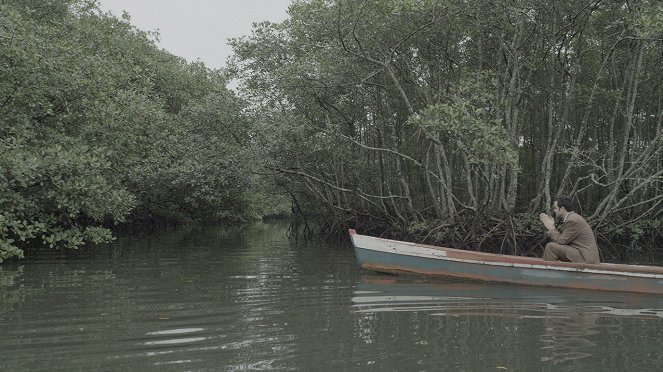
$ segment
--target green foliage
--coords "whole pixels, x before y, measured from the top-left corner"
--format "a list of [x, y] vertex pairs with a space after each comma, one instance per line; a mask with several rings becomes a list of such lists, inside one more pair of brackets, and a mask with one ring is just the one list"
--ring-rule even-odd
[[410, 122], [424, 131], [429, 139], [447, 138], [470, 163], [484, 165], [502, 163], [513, 167], [517, 165], [515, 150], [509, 141], [507, 132], [501, 124], [501, 118], [496, 114], [495, 81], [482, 76], [474, 78], [466, 78], [460, 81], [457, 85], [450, 88], [452, 93], [448, 95], [447, 102], [434, 104], [424, 109], [421, 114], [411, 118]]
[[265, 184], [255, 173], [257, 161], [252, 150], [248, 124], [241, 114], [245, 104], [225, 88], [226, 81], [220, 72], [208, 69], [201, 63], [189, 63], [156, 47], [153, 34], [138, 30], [129, 23], [128, 17], [120, 19], [100, 11], [94, 1], [58, 0], [43, 2], [28, 0], [13, 0], [0, 3], [0, 228], [0, 261], [23, 255], [22, 248], [34, 245], [75, 248], [112, 239], [109, 227], [126, 221], [164, 219], [180, 221], [209, 220], [244, 220], [261, 217], [263, 209], [255, 204], [254, 193], [269, 194], [256, 186]]
[[[270, 167], [302, 202], [302, 215], [321, 215], [325, 224], [336, 226], [363, 224], [408, 232], [424, 229], [430, 221], [442, 221], [458, 227], [455, 218], [465, 218], [477, 225], [521, 213], [536, 215], [556, 194], [574, 194], [591, 223], [605, 227], [660, 219], [663, 155], [660, 101], [662, 20], [661, 1], [565, 2], [546, 1], [382, 0], [348, 1], [304, 0], [293, 2], [289, 9], [290, 19], [278, 24], [260, 23], [251, 36], [233, 41], [236, 55], [233, 71], [240, 79], [256, 124], [256, 135]], [[540, 221], [531, 225], [508, 226], [510, 230], [533, 232]]]
[[646, 38], [660, 38], [663, 33], [663, 5], [659, 3], [648, 1], [644, 1], [640, 4], [641, 10], [633, 15], [633, 22], [638, 36]]

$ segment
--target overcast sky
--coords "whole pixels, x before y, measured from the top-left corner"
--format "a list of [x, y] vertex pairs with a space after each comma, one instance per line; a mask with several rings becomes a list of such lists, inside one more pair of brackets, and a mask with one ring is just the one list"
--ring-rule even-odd
[[232, 54], [232, 50], [227, 44], [227, 39], [250, 34], [253, 22], [269, 21], [280, 22], [287, 18], [287, 10], [290, 0], [98, 0], [102, 9], [109, 10], [119, 16], [125, 9], [130, 15], [132, 24], [145, 31], [158, 31], [160, 35], [160, 46], [172, 53], [185, 58], [189, 61], [202, 60], [209, 68], [219, 68], [224, 66], [228, 57]]

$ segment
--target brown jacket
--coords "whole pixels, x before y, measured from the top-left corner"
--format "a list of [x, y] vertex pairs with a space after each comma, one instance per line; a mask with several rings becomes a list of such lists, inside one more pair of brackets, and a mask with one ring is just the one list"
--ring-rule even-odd
[[555, 230], [549, 233], [551, 240], [559, 244], [569, 246], [578, 250], [586, 263], [600, 263], [599, 253], [594, 234], [590, 226], [581, 215], [571, 211], [567, 216], [562, 228], [562, 232]]

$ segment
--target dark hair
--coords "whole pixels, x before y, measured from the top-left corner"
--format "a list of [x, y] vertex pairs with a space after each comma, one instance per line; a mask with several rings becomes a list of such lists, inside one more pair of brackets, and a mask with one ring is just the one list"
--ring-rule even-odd
[[574, 206], [573, 199], [569, 196], [562, 195], [555, 198], [555, 200], [557, 203], [558, 208], [562, 208], [563, 207], [569, 212], [574, 210]]

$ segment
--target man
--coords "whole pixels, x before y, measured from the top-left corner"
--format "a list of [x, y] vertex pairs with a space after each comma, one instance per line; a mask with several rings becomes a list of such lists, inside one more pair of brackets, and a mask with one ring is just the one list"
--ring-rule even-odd
[[563, 232], [560, 233], [555, 227], [555, 219], [546, 213], [541, 213], [539, 217], [547, 230], [552, 241], [546, 245], [543, 256], [544, 260], [595, 264], [600, 262], [598, 249], [593, 231], [583, 217], [573, 211], [573, 198], [566, 196], [561, 196], [556, 198], [553, 204], [553, 211], [556, 218], [563, 219]]

